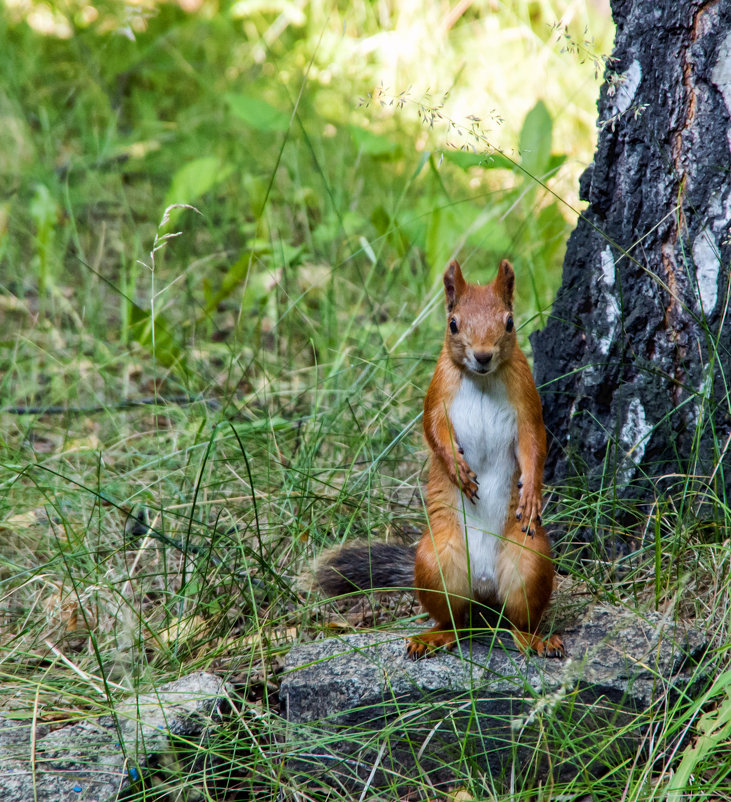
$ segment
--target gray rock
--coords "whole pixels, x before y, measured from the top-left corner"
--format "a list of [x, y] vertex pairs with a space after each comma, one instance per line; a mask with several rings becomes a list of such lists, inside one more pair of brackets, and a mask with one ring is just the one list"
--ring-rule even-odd
[[[521, 782], [563, 779], [584, 770], [598, 776], [625, 754], [635, 754], [642, 728], [642, 713], [661, 696], [681, 692], [698, 680], [696, 660], [707, 648], [707, 640], [696, 631], [684, 631], [658, 613], [641, 615], [617, 608], [594, 607], [561, 626], [569, 657], [564, 660], [525, 657], [516, 650], [510, 636], [463, 640], [454, 653], [443, 653], [415, 662], [405, 656], [404, 633], [356, 634], [295, 647], [288, 655], [280, 695], [283, 713], [288, 722], [288, 766], [294, 773], [307, 775], [312, 782], [361, 789], [389, 786], [402, 792], [405, 785], [445, 786], [460, 776], [474, 776], [474, 771], [487, 772], [496, 782], [519, 765]], [[599, 755], [595, 744], [612, 741], [611, 749]]]
[[142, 775], [151, 757], [168, 750], [175, 738], [199, 737], [215, 717], [226, 692], [223, 681], [212, 674], [196, 673], [164, 685], [152, 694], [137, 696], [115, 706], [114, 714], [84, 721], [52, 731], [45, 725], [37, 726], [35, 734], [35, 748], [31, 754], [32, 726], [0, 717], [0, 798], [5, 802], [26, 802], [32, 800], [54, 802], [110, 802]]

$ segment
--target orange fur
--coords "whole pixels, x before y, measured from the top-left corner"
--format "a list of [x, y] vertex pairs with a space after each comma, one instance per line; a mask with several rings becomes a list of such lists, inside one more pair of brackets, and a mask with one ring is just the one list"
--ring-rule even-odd
[[[447, 330], [443, 347], [425, 400], [423, 424], [426, 440], [432, 452], [427, 492], [428, 525], [416, 551], [414, 583], [420, 602], [436, 623], [433, 629], [411, 639], [407, 651], [416, 658], [439, 646], [452, 647], [467, 624], [471, 602], [495, 609], [509, 620], [516, 642], [520, 649], [548, 656], [563, 656], [563, 644], [557, 635], [543, 640], [536, 632], [551, 594], [554, 574], [549, 542], [540, 521], [542, 478], [547, 444], [540, 401], [527, 361], [516, 341], [512, 312], [514, 274], [511, 265], [503, 259], [494, 282], [484, 287], [466, 283], [457, 262], [451, 262], [444, 277], [447, 311]], [[463, 381], [470, 381], [470, 401], [482, 392], [495, 394], [495, 407], [504, 419], [506, 408], [514, 410], [517, 438], [512, 448], [499, 453], [506, 466], [513, 466], [502, 531], [485, 533], [485, 538], [498, 537], [494, 562], [485, 569], [484, 556], [480, 567], [488, 576], [476, 583], [472, 580], [466, 533], [467, 516], [480, 499], [479, 477], [471, 468], [456, 435], [450, 411]], [[479, 527], [472, 535], [479, 551], [482, 546]], [[489, 436], [487, 423], [475, 420], [474, 425]], [[492, 556], [491, 545], [485, 553]]]

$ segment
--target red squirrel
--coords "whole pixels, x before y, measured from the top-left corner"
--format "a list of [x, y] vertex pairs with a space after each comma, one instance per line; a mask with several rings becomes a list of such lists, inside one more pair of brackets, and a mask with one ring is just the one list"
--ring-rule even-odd
[[338, 595], [367, 588], [413, 587], [421, 603], [436, 625], [408, 640], [407, 653], [419, 658], [439, 647], [453, 648], [461, 632], [469, 628], [471, 607], [486, 607], [507, 618], [517, 645], [523, 652], [533, 651], [542, 656], [564, 656], [564, 647], [560, 636], [543, 637], [536, 632], [552, 592], [554, 572], [549, 542], [541, 522], [543, 469], [547, 448], [540, 399], [526, 358], [517, 343], [512, 309], [515, 278], [510, 262], [502, 260], [495, 279], [485, 287], [465, 282], [459, 263], [451, 261], [444, 275], [447, 316], [445, 340], [424, 403], [423, 428], [431, 453], [427, 493], [428, 524], [415, 551], [402, 546], [380, 544], [347, 546], [328, 556], [317, 570], [317, 580], [328, 595]]

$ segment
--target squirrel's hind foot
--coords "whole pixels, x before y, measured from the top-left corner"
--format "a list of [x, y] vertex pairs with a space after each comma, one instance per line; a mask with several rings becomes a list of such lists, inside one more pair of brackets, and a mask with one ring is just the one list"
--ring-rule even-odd
[[427, 656], [439, 648], [453, 649], [457, 641], [457, 635], [454, 629], [444, 629], [441, 624], [420, 634], [409, 638], [407, 642], [407, 656], [413, 659], [417, 659]]
[[541, 642], [544, 646], [544, 652], [542, 656], [564, 658], [566, 653], [564, 645], [561, 637], [557, 635], [552, 635]]
[[565, 655], [565, 648], [562, 640], [560, 636], [554, 634], [544, 638], [538, 635], [520, 631], [514, 629], [513, 636], [515, 641], [520, 651], [526, 654], [533, 652], [540, 657], [550, 657], [563, 658]]

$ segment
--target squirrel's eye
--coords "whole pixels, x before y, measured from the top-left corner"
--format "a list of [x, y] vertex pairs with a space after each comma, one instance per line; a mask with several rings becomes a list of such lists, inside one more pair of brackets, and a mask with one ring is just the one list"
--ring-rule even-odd
[[511, 332], [514, 327], [514, 323], [513, 318], [514, 317], [510, 316], [507, 318], [506, 325], [506, 330], [507, 332]]
[[458, 326], [455, 318], [451, 318], [450, 322], [449, 323], [449, 327], [452, 334], [454, 334], [458, 333]]

